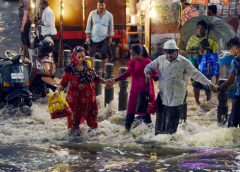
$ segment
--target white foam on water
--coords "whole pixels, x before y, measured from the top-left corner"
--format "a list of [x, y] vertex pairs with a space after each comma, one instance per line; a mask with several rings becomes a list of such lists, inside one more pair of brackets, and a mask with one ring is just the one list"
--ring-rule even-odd
[[[88, 133], [88, 127], [85, 123], [79, 126], [86, 141], [103, 143], [105, 144], [124, 145], [128, 142], [128, 145], [138, 145], [139, 143], [144, 144], [148, 142], [155, 144], [182, 147], [184, 148], [189, 147], [237, 147], [240, 143], [240, 134], [239, 129], [233, 128], [219, 127], [216, 121], [217, 121], [216, 106], [210, 103], [206, 104], [201, 107], [197, 107], [195, 111], [191, 110], [188, 114], [189, 116], [186, 123], [181, 123], [176, 134], [170, 135], [164, 134], [154, 135], [154, 125], [156, 116], [152, 114], [153, 125], [148, 126], [143, 123], [141, 124], [133, 124], [133, 127], [129, 133], [125, 131], [123, 123], [127, 111], [118, 111], [118, 97], [116, 94], [113, 101], [105, 107], [104, 106], [103, 96], [98, 96], [99, 116], [98, 115], [99, 124], [99, 128], [95, 131]], [[7, 116], [1, 118], [0, 125], [1, 125], [0, 132], [0, 144], [15, 143], [17, 142], [22, 143], [36, 143], [57, 141], [61, 140], [64, 141], [68, 141], [68, 131], [66, 125], [66, 118], [58, 119], [51, 119], [48, 111], [47, 104], [37, 103], [33, 104], [32, 108], [33, 112], [31, 117], [25, 116], [15, 117]], [[211, 111], [203, 112], [207, 105]]]

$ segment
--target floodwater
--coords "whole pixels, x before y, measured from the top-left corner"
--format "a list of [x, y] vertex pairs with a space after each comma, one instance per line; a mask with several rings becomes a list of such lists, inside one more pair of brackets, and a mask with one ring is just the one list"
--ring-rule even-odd
[[[66, 118], [51, 120], [47, 107], [46, 102], [38, 102], [33, 104], [33, 113], [31, 117], [22, 116], [21, 114], [10, 115], [5, 113], [1, 115], [0, 122], [0, 171], [45, 171], [49, 172], [102, 171], [208, 171], [236, 171], [240, 170], [240, 151], [239, 147], [240, 141], [240, 134], [239, 129], [232, 128], [220, 127], [217, 124], [216, 110], [214, 100], [207, 104], [203, 104], [200, 108], [194, 105], [191, 92], [190, 93], [188, 102], [189, 106], [189, 117], [186, 123], [181, 123], [176, 134], [172, 135], [154, 135], [154, 123], [149, 126], [135, 121], [133, 129], [129, 133], [124, 130], [123, 122], [126, 111], [121, 112], [117, 111], [118, 101], [118, 90], [116, 85], [114, 100], [111, 104], [106, 107], [103, 106], [103, 96], [98, 96], [98, 101], [100, 110], [99, 115], [99, 128], [95, 131], [88, 133], [88, 128], [86, 124], [82, 124], [81, 128], [82, 134], [80, 138], [69, 138], [66, 126]], [[155, 116], [151, 117], [155, 122]]]
[[[99, 114], [98, 118], [99, 122], [99, 128], [95, 131], [88, 133], [88, 128], [86, 124], [81, 125], [82, 134], [80, 138], [69, 138], [65, 118], [52, 120], [49, 114], [46, 102], [44, 100], [33, 104], [32, 111], [32, 116], [25, 116], [17, 112], [13, 114], [4, 109], [0, 110], [0, 171], [13, 172], [76, 172], [88, 171], [90, 172], [97, 171], [101, 172], [120, 171], [140, 171], [142, 172], [181, 171], [240, 171], [240, 130], [235, 128], [228, 129], [226, 126], [220, 127], [217, 123], [216, 107], [217, 105], [216, 95], [214, 95], [212, 101], [199, 107], [195, 105], [191, 86], [189, 87], [188, 106], [188, 118], [186, 123], [181, 123], [176, 134], [172, 135], [154, 135], [154, 131], [155, 115], [152, 116], [153, 124], [148, 126], [139, 122], [135, 122], [132, 129], [129, 133], [124, 130], [123, 124], [126, 111], [118, 112], [118, 84], [115, 84], [115, 90], [114, 101], [105, 108], [103, 104], [104, 96], [98, 96]], [[1, 55], [7, 47], [15, 50], [19, 49], [19, 40], [16, 35], [17, 25], [16, 21], [11, 20], [17, 15], [17, 2], [7, 1], [0, 0], [0, 51]], [[119, 66], [124, 64], [120, 62], [115, 69], [115, 76]], [[204, 97], [202, 94], [202, 102], [204, 102]]]

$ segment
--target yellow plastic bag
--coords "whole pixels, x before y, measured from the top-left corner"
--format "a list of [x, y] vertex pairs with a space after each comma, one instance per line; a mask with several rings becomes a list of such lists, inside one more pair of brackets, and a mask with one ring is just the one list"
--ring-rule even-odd
[[69, 115], [71, 115], [71, 111], [66, 100], [65, 96], [63, 91], [57, 93], [49, 92], [51, 93], [47, 94], [48, 98], [48, 108], [52, 119], [58, 118], [65, 117]]
[[86, 60], [88, 67], [92, 68], [93, 70], [92, 64], [93, 63], [89, 60]]

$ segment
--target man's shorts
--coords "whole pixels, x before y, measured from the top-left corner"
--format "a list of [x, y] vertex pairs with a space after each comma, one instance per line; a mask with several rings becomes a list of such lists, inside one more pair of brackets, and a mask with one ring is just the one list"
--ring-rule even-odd
[[109, 57], [109, 43], [107, 38], [103, 40], [104, 41], [98, 42], [96, 43], [91, 40], [89, 47], [89, 53], [90, 57], [95, 57], [97, 59], [105, 59]]

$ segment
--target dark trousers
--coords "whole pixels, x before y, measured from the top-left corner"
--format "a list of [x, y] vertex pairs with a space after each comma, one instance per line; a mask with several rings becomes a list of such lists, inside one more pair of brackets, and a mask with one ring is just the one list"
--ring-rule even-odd
[[[135, 118], [135, 114], [127, 114], [125, 120], [125, 129], [129, 131], [131, 128], [131, 126]], [[152, 122], [150, 114], [146, 114], [140, 117], [138, 117], [138, 120], [142, 121], [146, 124], [150, 124]]]
[[178, 106], [167, 106], [163, 105], [159, 94], [158, 93], [157, 102], [157, 107], [155, 131], [155, 135], [160, 134], [172, 134], [176, 132], [178, 127], [179, 122], [181, 113], [182, 113], [182, 105]]
[[228, 123], [228, 127], [238, 127], [238, 126], [240, 122], [240, 96], [236, 96], [236, 100], [233, 105], [230, 116]]
[[100, 42], [93, 42], [92, 40], [90, 41], [89, 50], [89, 54], [91, 57], [95, 57], [96, 59], [100, 59], [100, 60], [104, 59], [109, 58], [110, 53], [109, 52], [110, 48], [109, 50], [109, 42], [107, 37], [106, 39], [105, 39]]
[[187, 116], [187, 96], [188, 92], [186, 90], [186, 93], [184, 101], [182, 107], [182, 113], [180, 115], [180, 119], [185, 122], [186, 122]]

